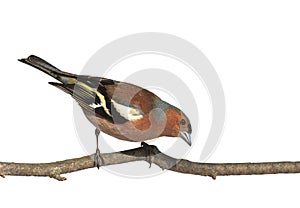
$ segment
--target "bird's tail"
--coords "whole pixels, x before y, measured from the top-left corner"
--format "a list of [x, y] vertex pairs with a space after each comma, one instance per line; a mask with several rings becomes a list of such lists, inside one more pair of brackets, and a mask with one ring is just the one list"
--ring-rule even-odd
[[31, 55], [27, 58], [19, 59], [20, 62], [27, 64], [34, 67], [47, 74], [51, 76], [64, 84], [75, 84], [77, 80], [77, 75], [65, 72], [60, 70], [46, 61], [34, 55]]

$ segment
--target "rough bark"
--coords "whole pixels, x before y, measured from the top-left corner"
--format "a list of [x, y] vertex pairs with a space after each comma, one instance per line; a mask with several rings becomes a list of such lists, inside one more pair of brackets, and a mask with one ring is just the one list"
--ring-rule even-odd
[[[290, 173], [300, 173], [300, 162], [275, 162], [253, 163], [199, 163], [190, 161], [183, 159], [176, 159], [162, 153], [159, 150], [156, 146], [148, 145], [150, 146], [137, 148], [120, 152], [109, 153], [101, 154], [104, 162], [103, 166], [113, 165], [137, 161], [146, 161], [155, 164], [164, 169], [181, 173], [198, 175], [203, 176], [210, 176], [215, 180], [217, 176], [238, 175], [250, 175], [267, 174]], [[2, 177], [10, 175], [19, 176], [47, 176], [62, 181], [67, 179], [60, 175], [94, 167], [94, 155], [90, 155], [83, 157], [48, 163], [24, 163], [4, 162], [0, 162], [0, 174]]]

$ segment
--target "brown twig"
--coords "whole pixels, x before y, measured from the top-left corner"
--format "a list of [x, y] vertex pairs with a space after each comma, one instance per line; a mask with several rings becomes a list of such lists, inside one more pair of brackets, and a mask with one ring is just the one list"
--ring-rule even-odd
[[[211, 176], [214, 180], [217, 176], [234, 175], [273, 174], [284, 173], [300, 173], [300, 162], [276, 162], [254, 163], [197, 163], [182, 159], [181, 160], [170, 157], [160, 152], [156, 146], [150, 145], [146, 147], [137, 148], [120, 152], [102, 154], [105, 166], [144, 160], [155, 164], [162, 168], [177, 172], [205, 176]], [[0, 176], [12, 175], [17, 176], [47, 176], [62, 181], [67, 179], [60, 175], [94, 167], [94, 155], [78, 158], [70, 159], [62, 161], [47, 163], [24, 163], [0, 162]], [[148, 157], [145, 153], [150, 154]]]

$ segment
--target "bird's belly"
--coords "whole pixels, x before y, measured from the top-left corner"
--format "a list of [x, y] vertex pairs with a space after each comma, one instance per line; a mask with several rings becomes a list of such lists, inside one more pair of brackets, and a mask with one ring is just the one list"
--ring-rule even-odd
[[155, 138], [160, 137], [161, 133], [161, 129], [157, 127], [153, 125], [154, 126], [145, 125], [143, 125], [147, 127], [143, 128], [139, 126], [138, 126], [131, 122], [127, 122], [122, 124], [114, 124], [110, 122], [105, 119], [101, 118], [89, 113], [85, 112], [85, 114], [88, 120], [97, 128], [101, 131], [118, 139], [133, 142], [140, 142], [148, 140]]

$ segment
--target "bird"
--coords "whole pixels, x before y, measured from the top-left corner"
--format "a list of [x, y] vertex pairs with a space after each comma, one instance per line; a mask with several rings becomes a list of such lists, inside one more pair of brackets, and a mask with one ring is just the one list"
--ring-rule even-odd
[[158, 96], [152, 92], [139, 86], [129, 83], [115, 80], [107, 78], [88, 75], [78, 75], [63, 71], [52, 65], [38, 56], [31, 55], [27, 58], [17, 59], [21, 62], [36, 68], [57, 80], [59, 82], [49, 82], [49, 84], [57, 88], [70, 95], [78, 103], [87, 119], [95, 126], [96, 146], [96, 152], [94, 158], [94, 164], [98, 169], [104, 162], [101, 156], [98, 141], [99, 133], [103, 132], [118, 139], [133, 142], [141, 142], [142, 146], [146, 144], [145, 141], [163, 136], [168, 137], [180, 138], [190, 146], [192, 145], [191, 135], [192, 133], [192, 127], [188, 117], [183, 111], [163, 100]]

